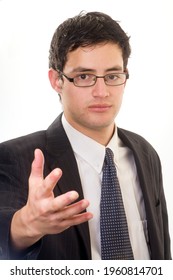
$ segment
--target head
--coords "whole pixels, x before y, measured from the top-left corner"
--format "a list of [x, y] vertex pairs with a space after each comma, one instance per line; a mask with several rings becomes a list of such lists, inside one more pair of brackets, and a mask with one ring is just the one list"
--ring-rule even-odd
[[93, 46], [98, 44], [110, 42], [116, 44], [121, 48], [124, 65], [124, 69], [128, 68], [127, 67], [128, 59], [130, 55], [131, 51], [129, 43], [129, 38], [120, 26], [118, 22], [114, 20], [109, 16], [103, 13], [97, 12], [91, 12], [87, 13], [82, 13], [72, 18], [70, 18], [63, 22], [56, 30], [53, 36], [51, 43], [49, 57], [49, 67], [55, 70], [63, 71], [65, 65], [67, 60], [67, 56], [69, 52], [73, 51], [80, 47]]
[[[67, 20], [60, 25], [56, 30], [53, 36], [50, 49], [49, 62], [49, 78], [52, 86], [59, 94], [63, 107], [64, 114], [69, 123], [75, 128], [84, 134], [98, 141], [105, 139], [102, 143], [106, 143], [113, 133], [114, 127], [114, 120], [121, 106], [122, 98], [127, 76], [127, 65], [130, 52], [129, 38], [117, 22], [107, 15], [99, 12], [91, 12], [86, 14], [82, 13], [75, 17]], [[96, 134], [101, 136], [99, 140]]]

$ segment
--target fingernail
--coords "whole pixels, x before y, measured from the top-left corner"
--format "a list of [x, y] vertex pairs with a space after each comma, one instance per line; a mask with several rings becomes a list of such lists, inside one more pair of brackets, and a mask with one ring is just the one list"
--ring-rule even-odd
[[69, 194], [70, 199], [74, 200], [78, 198], [79, 196], [77, 192], [75, 191], [71, 191], [67, 194]]
[[54, 172], [53, 170], [55, 176], [63, 175], [62, 174], [62, 173], [61, 169], [57, 168], [55, 170], [54, 168]]

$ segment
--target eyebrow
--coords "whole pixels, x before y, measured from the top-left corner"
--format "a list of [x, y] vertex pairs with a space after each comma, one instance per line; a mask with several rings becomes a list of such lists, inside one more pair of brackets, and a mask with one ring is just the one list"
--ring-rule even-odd
[[[81, 67], [80, 66], [75, 68], [71, 71], [71, 73], [86, 72], [96, 72], [96, 69]], [[113, 66], [113, 67], [106, 69], [105, 68], [105, 72], [116, 71], [121, 71], [121, 72], [123, 71], [122, 67], [118, 66]]]

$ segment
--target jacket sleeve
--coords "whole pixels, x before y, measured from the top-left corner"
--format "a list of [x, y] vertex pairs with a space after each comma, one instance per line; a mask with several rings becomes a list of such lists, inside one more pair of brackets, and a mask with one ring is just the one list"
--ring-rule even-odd
[[[162, 226], [163, 231], [164, 249], [164, 258], [165, 260], [169, 260], [173, 258], [171, 257], [170, 244], [170, 240], [169, 229], [168, 216], [168, 212], [166, 202], [163, 185], [162, 172], [161, 164], [159, 159], [160, 175], [160, 184], [159, 195], [158, 204], [160, 204], [161, 212], [163, 227]], [[158, 206], [159, 208], [159, 205]]]
[[150, 162], [151, 162], [150, 169], [152, 181], [152, 183], [150, 186], [151, 190], [150, 191], [150, 204], [153, 205], [153, 209], [151, 206], [152, 211], [148, 217], [148, 220], [150, 220], [150, 228], [153, 227], [152, 230], [153, 234], [155, 231], [155, 235], [152, 236], [151, 243], [150, 243], [152, 254], [152, 259], [162, 259], [167, 260], [171, 259], [170, 242], [169, 228], [168, 219], [168, 214], [165, 196], [163, 184], [163, 179], [162, 168], [161, 164], [160, 159], [157, 153], [153, 150], [150, 154], [151, 155]]
[[16, 254], [12, 249], [10, 243], [10, 228], [12, 219], [15, 212], [26, 204], [28, 192], [28, 178], [29, 176], [26, 170], [28, 170], [26, 163], [17, 151], [19, 150], [13, 145], [2, 143], [0, 146], [0, 259], [36, 259], [40, 246], [40, 242], [39, 242], [21, 254]]

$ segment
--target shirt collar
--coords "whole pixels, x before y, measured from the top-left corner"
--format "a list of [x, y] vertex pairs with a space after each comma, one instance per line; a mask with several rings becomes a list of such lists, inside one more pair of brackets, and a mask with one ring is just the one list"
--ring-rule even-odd
[[[69, 138], [72, 148], [76, 156], [80, 157], [93, 167], [98, 173], [101, 173], [105, 156], [105, 146], [104, 146], [73, 128], [67, 121], [63, 113], [62, 120], [62, 124], [66, 133], [68, 138]], [[118, 161], [118, 142], [117, 127], [113, 136], [107, 146], [108, 147], [113, 151], [115, 164], [117, 165]]]

